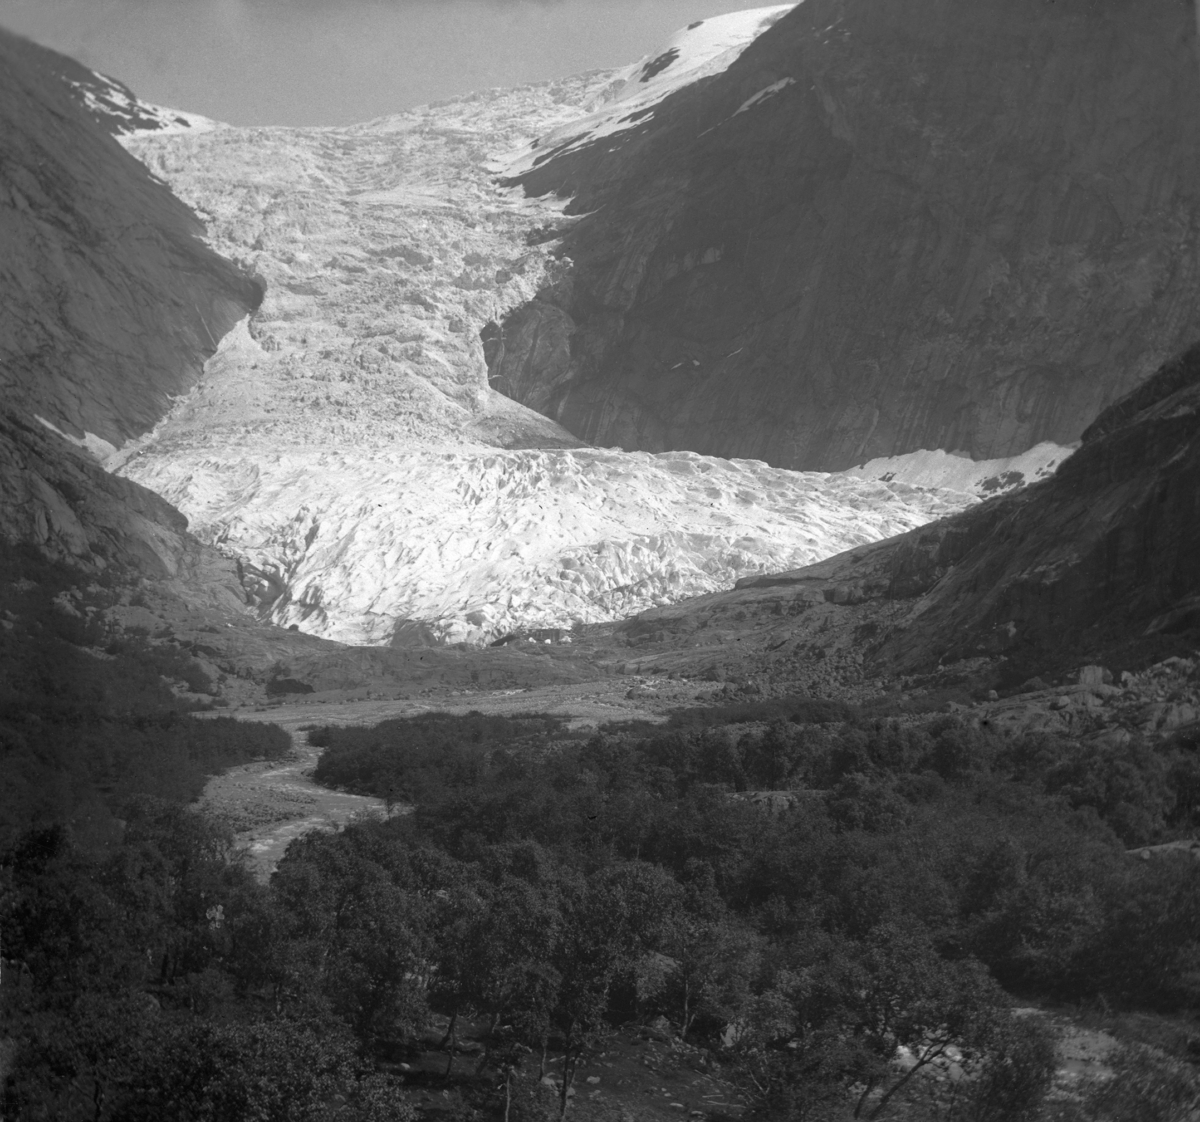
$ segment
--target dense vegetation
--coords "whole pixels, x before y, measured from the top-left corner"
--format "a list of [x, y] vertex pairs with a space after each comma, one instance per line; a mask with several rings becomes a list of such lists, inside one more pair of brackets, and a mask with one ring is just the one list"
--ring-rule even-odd
[[[1052, 736], [1001, 737], [947, 715], [910, 724], [881, 719], [812, 724], [798, 707], [794, 719], [726, 725], [719, 710], [678, 715], [670, 728], [630, 727], [572, 739], [548, 718], [431, 718], [312, 733], [326, 748], [319, 774], [357, 790], [418, 800], [412, 815], [292, 847], [275, 883], [333, 884], [347, 867], [421, 897], [443, 894], [432, 919], [433, 986], [397, 999], [484, 1014], [535, 1049], [551, 1037], [569, 1053], [623, 1018], [664, 1014], [687, 1038], [725, 1047], [762, 1111], [800, 1117], [857, 1089], [864, 1115], [897, 1105], [887, 1064], [900, 1044], [914, 1049], [945, 1036], [971, 1052], [982, 1074], [974, 1085], [998, 1113], [960, 1102], [964, 1116], [1018, 1117], [1044, 1085], [1044, 1040], [1010, 1014], [1006, 995], [1159, 1010], [1194, 1008], [1200, 960], [1200, 867], [1190, 859], [1130, 860], [1126, 846], [1189, 833], [1199, 824], [1197, 746], [1189, 741], [1099, 748]], [[1004, 1092], [990, 1081], [1019, 1068], [1026, 1075]]]
[[[1041, 735], [1006, 739], [947, 715], [900, 723], [801, 698], [679, 712], [667, 726], [632, 724], [579, 734], [553, 716], [428, 716], [361, 729], [318, 728], [321, 780], [415, 805], [414, 811], [294, 841], [268, 886], [252, 879], [224, 830], [183, 805], [211, 768], [282, 748], [279, 731], [187, 716], [163, 681], [173, 657], [148, 639], [115, 644], [61, 605], [64, 588], [12, 580], [0, 649], [8, 833], [0, 841], [0, 1065], [6, 1119], [409, 1120], [537, 1122], [568, 1110], [573, 1071], [622, 1024], [667, 1019], [676, 1037], [710, 1052], [762, 1120], [880, 1117], [988, 1120], [1069, 1116], [1043, 1101], [1055, 1059], [1047, 1029], [1013, 1009], [1013, 999], [1097, 1002], [1109, 1007], [1186, 1013], [1199, 998], [1200, 864], [1188, 859], [1131, 860], [1125, 847], [1193, 832], [1200, 816], [1196, 744], [1185, 739], [1102, 748]], [[1182, 1118], [1198, 1087], [1186, 1059], [1132, 1048], [1117, 1058], [1118, 1076], [1073, 1118]], [[444, 1017], [447, 1067], [435, 1077], [444, 1095], [420, 1100], [394, 1063], [419, 1053], [435, 1013]], [[466, 1023], [486, 1051], [455, 1070], [455, 1047]], [[559, 1057], [556, 1094], [538, 1083], [548, 1055]], [[957, 1083], [939, 1076], [951, 1061], [973, 1077]]]
[[288, 737], [275, 726], [189, 717], [186, 704], [168, 687], [171, 680], [204, 693], [211, 687], [194, 658], [177, 646], [134, 633], [108, 634], [100, 610], [122, 593], [112, 581], [87, 583], [75, 571], [50, 564], [33, 553], [0, 545], [0, 760], [4, 781], [0, 785], [0, 846], [11, 842], [21, 829], [69, 823], [79, 838], [101, 841], [113, 833], [113, 817], [129, 799], [140, 794], [187, 803], [200, 793], [205, 776], [248, 759], [277, 757], [288, 750]]

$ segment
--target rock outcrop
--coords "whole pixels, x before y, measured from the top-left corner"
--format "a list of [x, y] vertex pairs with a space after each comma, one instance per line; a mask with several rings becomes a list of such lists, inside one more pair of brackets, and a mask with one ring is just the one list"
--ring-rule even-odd
[[93, 102], [106, 82], [71, 60], [0, 31], [0, 541], [32, 548], [48, 559], [121, 582], [152, 581], [182, 606], [237, 617], [246, 611], [235, 565], [188, 534], [186, 517], [152, 491], [104, 472], [93, 456], [149, 429], [168, 408], [172, 397], [190, 388], [223, 332], [259, 302], [259, 283], [199, 241], [203, 226], [193, 213], [114, 141]]
[[1089, 421], [1190, 341], [1199, 293], [1197, 202], [1200, 180], [1200, 120], [1193, 12], [1178, 0], [806, 0], [752, 43], [724, 72], [683, 87], [622, 133], [552, 146], [519, 179], [530, 194], [574, 195], [567, 213], [581, 215], [560, 243], [567, 271], [489, 333], [491, 384], [594, 443], [762, 459], [778, 467], [839, 470], [872, 458], [937, 448], [983, 458], [1016, 454], [1042, 441], [1074, 443]]
[[94, 448], [117, 445], [148, 430], [168, 410], [172, 397], [190, 389], [224, 332], [260, 302], [260, 284], [202, 244], [203, 227], [197, 216], [107, 134], [67, 82], [79, 65], [15, 36], [0, 32], [0, 398], [6, 411], [28, 418], [38, 416], [80, 441], [89, 434]]
[[0, 539], [11, 545], [31, 546], [52, 561], [65, 563], [88, 575], [108, 572], [118, 580], [151, 579], [187, 605], [242, 615], [246, 607], [235, 564], [187, 533], [187, 519], [157, 494], [128, 480], [108, 474], [87, 454], [74, 450], [39, 424], [0, 413]]
[[740, 628], [744, 653], [766, 663], [793, 657], [807, 663], [832, 655], [852, 659], [865, 674], [927, 671], [940, 663], [1004, 656], [1025, 667], [1077, 665], [1081, 656], [1124, 650], [1158, 636], [1193, 642], [1200, 636], [1200, 396], [1200, 344], [1165, 365], [1144, 384], [1102, 413], [1083, 435], [1082, 446], [1053, 477], [887, 541], [853, 550], [800, 570], [739, 581], [736, 590], [642, 614], [622, 627], [628, 636], [653, 643], [711, 644], [724, 631]]

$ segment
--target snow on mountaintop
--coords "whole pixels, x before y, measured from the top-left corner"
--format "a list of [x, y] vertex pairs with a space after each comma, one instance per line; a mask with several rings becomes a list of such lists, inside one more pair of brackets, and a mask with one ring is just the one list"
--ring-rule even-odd
[[727, 69], [751, 42], [796, 6], [792, 3], [735, 12], [698, 21], [679, 31], [653, 53], [618, 73], [597, 99], [602, 103], [587, 115], [571, 121], [535, 139], [522, 150], [499, 160], [494, 169], [515, 178], [553, 157], [578, 148], [596, 140], [638, 127], [653, 116], [654, 106], [685, 85]]
[[106, 130], [120, 136], [135, 136], [141, 134], [174, 134], [182, 132], [203, 132], [224, 126], [217, 122], [200, 115], [158, 106], [141, 100], [127, 86], [97, 71], [88, 71], [83, 78], [73, 78], [64, 74], [64, 80], [73, 93]]
[[[199, 385], [149, 434], [108, 459], [109, 466], [168, 497], [189, 517], [193, 531], [242, 561], [263, 615], [319, 635], [355, 642], [388, 643], [416, 619], [441, 640], [486, 641], [513, 629], [610, 618], [730, 585], [740, 575], [791, 568], [925, 522], [975, 501], [974, 495], [678, 453], [656, 455], [587, 448], [559, 426], [489, 388], [479, 331], [556, 279], [555, 232], [564, 228], [563, 204], [500, 188], [488, 169], [497, 153], [580, 118], [614, 82], [611, 71], [513, 90], [488, 91], [347, 128], [234, 128], [124, 136], [121, 141], [203, 216], [212, 246], [258, 273], [268, 285], [261, 309], [222, 340]], [[760, 26], [762, 9], [742, 26]]]

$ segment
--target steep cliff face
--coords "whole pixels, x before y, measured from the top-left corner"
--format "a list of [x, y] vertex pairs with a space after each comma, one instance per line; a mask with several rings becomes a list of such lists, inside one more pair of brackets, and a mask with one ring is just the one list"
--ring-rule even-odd
[[773, 631], [772, 650], [813, 652], [832, 643], [855, 647], [876, 672], [927, 670], [939, 662], [1004, 654], [1026, 665], [1074, 664], [1155, 635], [1200, 636], [1200, 345], [1164, 365], [1153, 377], [1103, 413], [1084, 433], [1083, 445], [1051, 478], [898, 537], [847, 552], [801, 570], [739, 581], [736, 590], [643, 615], [625, 626], [629, 634], [683, 637], [718, 632], [736, 618]]
[[1015, 651], [1062, 653], [1075, 649], [1101, 649], [1150, 633], [1200, 631], [1200, 363], [1200, 346], [1194, 346], [1104, 413], [1083, 433], [1083, 446], [1052, 479], [945, 521], [931, 535], [905, 535], [888, 561], [888, 597], [902, 599], [921, 596], [911, 617], [881, 644], [882, 660], [904, 666], [936, 656], [950, 658]]
[[[154, 425], [176, 395], [191, 387], [222, 334], [259, 301], [259, 284], [198, 240], [203, 228], [196, 216], [111, 138], [122, 125], [110, 112], [127, 92], [62, 56], [0, 31], [0, 538], [91, 574], [107, 571], [121, 580], [151, 579], [180, 604], [238, 614], [246, 609], [235, 566], [187, 533], [187, 519], [152, 491], [106, 473], [78, 444], [97, 454]], [[98, 100], [103, 93], [113, 102], [107, 109]], [[124, 127], [148, 122], [131, 116]]]
[[78, 440], [88, 434], [114, 446], [149, 429], [168, 410], [171, 398], [191, 388], [222, 335], [260, 301], [260, 285], [199, 241], [203, 228], [195, 214], [100, 128], [80, 93], [67, 85], [78, 64], [0, 31], [0, 398], [6, 411], [26, 417], [39, 416]]
[[764, 459], [775, 466], [836, 471], [871, 458], [935, 447], [983, 458], [1015, 454], [1043, 440], [1073, 443], [1090, 420], [1189, 341], [1200, 296], [1196, 210], [1200, 153], [1194, 14], [1182, 0], [806, 0], [752, 43], [725, 72], [683, 87], [627, 131], [526, 158], [520, 180], [530, 194], [574, 194], [568, 213], [581, 215], [560, 243], [571, 269], [493, 331], [488, 346], [492, 384], [596, 443]]
[[119, 580], [150, 578], [187, 605], [239, 614], [246, 612], [243, 596], [235, 562], [221, 557], [187, 532], [187, 519], [161, 497], [135, 483], [109, 474], [85, 454], [66, 447], [63, 441], [37, 424], [0, 413], [0, 539], [9, 544], [30, 546], [53, 561], [63, 562], [90, 575], [108, 571]]

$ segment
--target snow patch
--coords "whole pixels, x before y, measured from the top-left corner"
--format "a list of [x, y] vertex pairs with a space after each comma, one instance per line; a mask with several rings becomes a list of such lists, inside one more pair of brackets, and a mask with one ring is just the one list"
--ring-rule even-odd
[[111, 124], [119, 136], [135, 136], [152, 134], [165, 135], [207, 132], [224, 126], [220, 123], [197, 114], [167, 108], [143, 101], [122, 84], [94, 70], [86, 82], [67, 80], [67, 85], [91, 113]]
[[791, 77], [786, 77], [764, 88], [745, 101], [733, 115], [735, 117], [786, 88], [787, 86], [795, 84], [796, 80]]
[[874, 459], [860, 466], [848, 470], [845, 474], [864, 479], [905, 483], [916, 486], [938, 488], [967, 493], [980, 499], [1014, 490], [1053, 475], [1061, 463], [1070, 456], [1077, 446], [1061, 446], [1051, 442], [1043, 442], [1013, 457], [976, 461], [967, 456], [938, 450], [922, 450], [898, 456]]
[[85, 431], [82, 438], [75, 437], [65, 432], [48, 420], [35, 413], [34, 418], [48, 429], [74, 446], [85, 451], [94, 458], [102, 463], [117, 451], [116, 447], [98, 435]]

